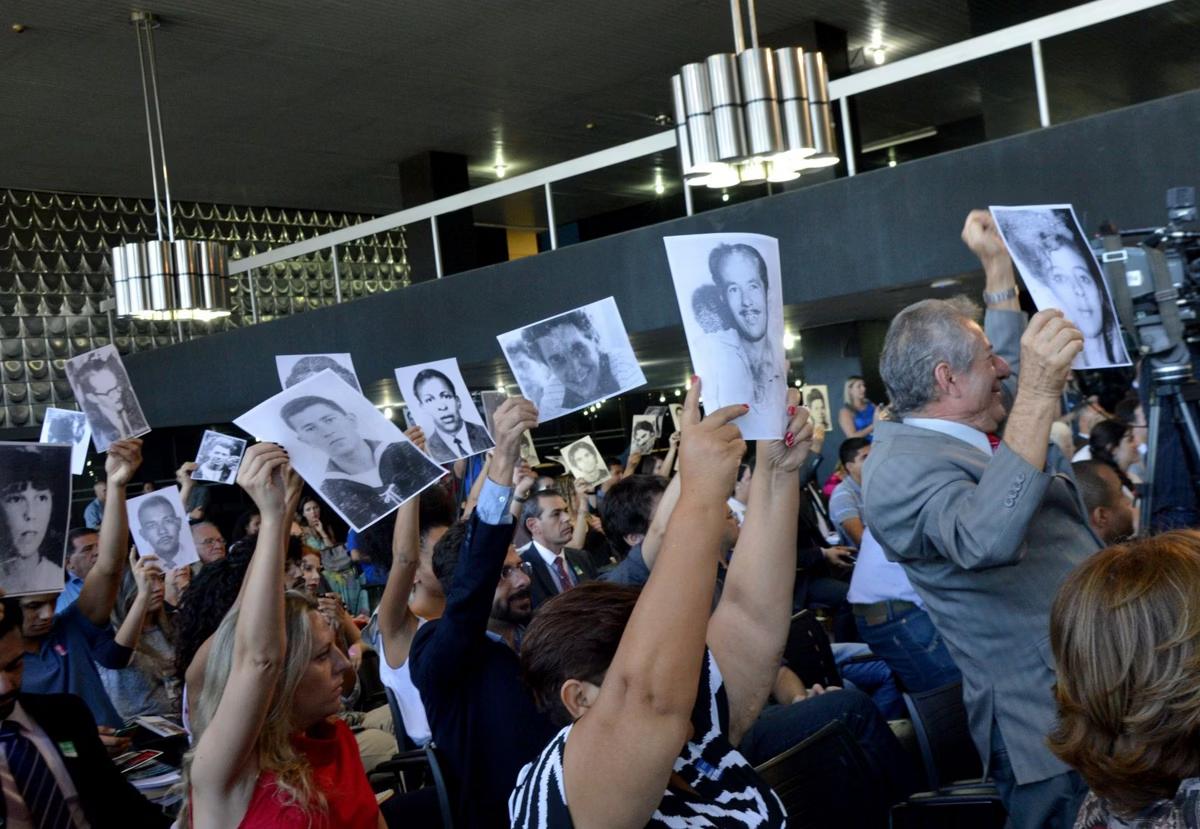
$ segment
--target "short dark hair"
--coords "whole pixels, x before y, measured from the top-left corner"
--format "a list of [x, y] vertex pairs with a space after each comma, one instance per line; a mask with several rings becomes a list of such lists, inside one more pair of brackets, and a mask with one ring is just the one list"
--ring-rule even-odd
[[449, 596], [463, 545], [466, 541], [468, 536], [468, 521], [459, 521], [451, 525], [435, 545], [432, 558], [432, 566], [435, 574], [445, 593]]
[[[5, 455], [5, 463], [0, 470], [0, 494], [11, 489], [22, 490], [28, 485], [37, 490], [54, 492], [66, 482], [55, 473], [68, 474], [69, 465], [58, 468], [56, 464], [46, 462], [47, 456], [43, 448], [35, 446], [15, 446], [13, 450]], [[69, 457], [70, 450], [56, 446], [49, 451], [62, 451]]]
[[610, 489], [603, 499], [601, 510], [601, 519], [605, 535], [610, 544], [623, 556], [631, 549], [625, 539], [626, 535], [647, 533], [652, 519], [655, 499], [663, 494], [667, 486], [666, 479], [651, 475], [631, 475], [623, 478]]
[[67, 554], [70, 555], [74, 549], [74, 543], [77, 539], [87, 535], [98, 535], [100, 530], [86, 527], [78, 527], [70, 530], [67, 535]]
[[642, 420], [644, 421], [639, 421], [633, 425], [633, 431], [636, 432], [640, 430], [643, 431], [649, 431], [653, 432], [655, 429], [653, 422]]
[[533, 324], [522, 331], [522, 341], [529, 350], [530, 355], [541, 362], [545, 363], [545, 358], [537, 341], [558, 327], [573, 326], [579, 330], [581, 334], [588, 338], [598, 342], [598, 334], [589, 315], [582, 309], [576, 309], [559, 316]]
[[431, 368], [427, 368], [420, 371], [414, 378], [412, 388], [414, 396], [419, 398], [420, 394], [418, 390], [421, 385], [430, 380], [435, 379], [442, 381], [454, 396], [458, 397], [457, 392], [454, 385], [448, 377], [440, 371]]
[[[1110, 463], [1101, 460], [1093, 459], [1073, 463], [1072, 468], [1078, 488], [1088, 514], [1098, 507], [1113, 507], [1122, 496], [1120, 477]], [[1105, 468], [1111, 473], [1111, 478], [1104, 474]]]
[[1114, 419], [1107, 419], [1093, 425], [1089, 433], [1089, 443], [1092, 458], [1103, 461], [1115, 466], [1116, 462], [1114, 452], [1126, 434], [1130, 432], [1132, 428], [1130, 424]]
[[344, 415], [347, 411], [335, 402], [322, 397], [311, 395], [306, 395], [292, 400], [285, 404], [280, 411], [280, 418], [292, 429], [291, 418], [314, 406], [323, 405]]
[[870, 441], [862, 437], [852, 437], [843, 441], [839, 448], [839, 459], [843, 466], [854, 461], [855, 457], [861, 449], [870, 445]]
[[140, 503], [137, 511], [139, 523], [144, 523], [144, 515], [147, 510], [151, 508], [165, 507], [170, 512], [172, 516], [177, 517], [174, 506], [171, 503], [165, 496], [157, 495], [153, 495]]
[[449, 527], [454, 525], [457, 511], [453, 496], [444, 488], [440, 486], [432, 486], [421, 492], [419, 496], [419, 536], [423, 540], [430, 530], [439, 527]]
[[0, 602], [3, 612], [3, 616], [0, 620], [0, 638], [4, 637], [14, 630], [20, 633], [23, 620], [23, 611], [18, 598], [2, 598]]
[[589, 582], [551, 598], [540, 607], [522, 640], [521, 661], [524, 677], [540, 709], [548, 713], [557, 726], [571, 723], [571, 717], [561, 701], [560, 691], [563, 683], [570, 678], [600, 684], [614, 657], [640, 594], [640, 588], [603, 582]]
[[723, 243], [714, 248], [709, 255], [708, 266], [713, 283], [720, 287], [724, 287], [724, 278], [722, 270], [729, 259], [739, 255], [748, 257], [753, 260], [757, 267], [758, 275], [765, 290], [769, 285], [767, 265], [762, 255], [755, 247], [743, 243], [733, 244]]
[[542, 489], [533, 493], [525, 503], [522, 508], [520, 524], [524, 528], [528, 518], [540, 518], [542, 507], [541, 503], [542, 499], [553, 497], [565, 500], [559, 491], [555, 489]]
[[349, 370], [333, 359], [324, 355], [310, 355], [302, 358], [294, 364], [284, 383], [285, 389], [327, 369], [331, 370], [355, 389], [361, 389], [357, 379]]

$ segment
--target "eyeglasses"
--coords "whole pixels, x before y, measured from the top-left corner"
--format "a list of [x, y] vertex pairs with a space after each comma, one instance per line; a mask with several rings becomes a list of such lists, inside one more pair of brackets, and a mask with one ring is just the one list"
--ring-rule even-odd
[[225, 544], [224, 540], [219, 538], [207, 538], [199, 541], [198, 546], [208, 549], [220, 546], [223, 547]]
[[501, 571], [501, 580], [507, 580], [512, 578], [516, 572], [521, 572], [526, 576], [531, 578], [533, 570], [532, 564], [523, 561], [519, 566], [515, 566], [505, 565]]

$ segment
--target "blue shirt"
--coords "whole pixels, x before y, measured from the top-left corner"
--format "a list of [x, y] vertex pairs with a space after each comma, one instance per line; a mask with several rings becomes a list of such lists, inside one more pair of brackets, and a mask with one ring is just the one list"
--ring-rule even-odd
[[832, 492], [829, 502], [829, 510], [830, 518], [836, 525], [843, 545], [852, 547], [856, 546], [854, 542], [844, 530], [843, 525], [848, 518], [856, 518], [862, 520], [863, 497], [860, 484], [856, 483], [848, 474]]
[[644, 561], [642, 554], [641, 543], [630, 548], [625, 558], [611, 570], [601, 575], [599, 580], [613, 583], [631, 586], [643, 586], [648, 580], [650, 572]]
[[84, 580], [68, 572], [67, 573], [68, 577], [62, 593], [60, 593], [56, 601], [55, 610], [56, 614], [61, 614], [66, 608], [77, 600], [84, 584]]
[[99, 529], [101, 525], [103, 515], [104, 505], [97, 497], [91, 501], [85, 508], [84, 515], [84, 520], [85, 526], [91, 529]]
[[25, 654], [22, 692], [44, 694], [69, 693], [81, 697], [90, 709], [98, 724], [120, 728], [123, 721], [109, 698], [94, 663], [109, 668], [120, 669], [128, 667], [133, 651], [116, 643], [112, 626], [96, 627], [80, 610], [77, 603], [72, 603], [65, 611], [55, 616], [51, 631], [39, 644], [38, 651]]

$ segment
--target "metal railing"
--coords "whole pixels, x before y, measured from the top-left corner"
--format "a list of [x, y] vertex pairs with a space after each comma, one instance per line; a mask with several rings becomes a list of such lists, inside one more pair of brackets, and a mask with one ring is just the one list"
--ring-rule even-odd
[[[437, 217], [535, 188], [543, 188], [547, 215], [550, 250], [558, 248], [552, 185], [556, 182], [603, 169], [677, 147], [674, 129], [482, 186], [329, 233], [229, 262], [229, 275], [247, 273], [254, 322], [259, 316], [255, 302], [255, 270], [324, 249], [331, 250], [337, 301], [341, 301], [342, 294], [336, 246], [422, 221], [430, 221], [436, 277], [444, 276], [437, 227]], [[831, 81], [830, 98], [839, 102], [847, 173], [856, 176], [855, 146], [848, 101], [854, 96], [1013, 49], [1030, 48], [1040, 125], [1044, 127], [1051, 124], [1041, 46], [1042, 41], [1175, 1], [1171, 0], [1095, 0], [1075, 7]], [[683, 184], [687, 216], [693, 212], [690, 190]]]

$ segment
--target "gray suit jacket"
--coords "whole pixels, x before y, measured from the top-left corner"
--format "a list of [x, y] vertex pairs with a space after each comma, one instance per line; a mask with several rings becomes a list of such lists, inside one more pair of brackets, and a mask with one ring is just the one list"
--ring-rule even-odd
[[[1018, 784], [1036, 782], [1070, 770], [1049, 752], [1045, 742], [1055, 723], [1056, 711], [1052, 691], [1056, 673], [1049, 645], [1048, 616], [1055, 593], [1068, 572], [1101, 546], [1090, 528], [1066, 458], [1051, 444], [1045, 469], [1036, 469], [1002, 443], [993, 457], [963, 441], [935, 431], [897, 423], [880, 422], [864, 471], [865, 522], [890, 559], [902, 563], [964, 676], [964, 695], [972, 736], [986, 765], [991, 753], [991, 724], [998, 723]], [[1014, 374], [1005, 387], [1012, 400], [1024, 317], [1016, 312], [989, 312], [984, 326], [998, 353], [1012, 364]]]

